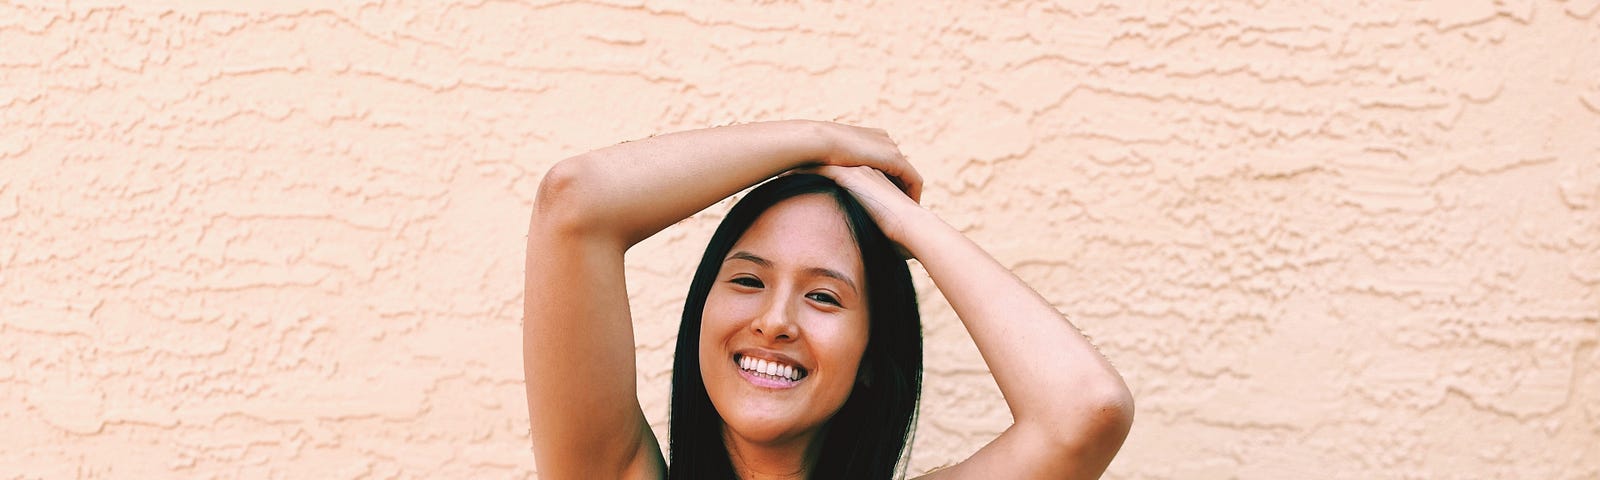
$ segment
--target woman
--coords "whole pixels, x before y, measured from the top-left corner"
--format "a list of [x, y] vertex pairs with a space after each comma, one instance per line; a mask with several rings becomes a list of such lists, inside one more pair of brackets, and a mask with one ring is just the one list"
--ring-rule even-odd
[[[547, 173], [536, 199], [529, 232], [524, 333], [525, 366], [534, 451], [541, 478], [889, 478], [906, 445], [920, 387], [920, 328], [903, 255], [918, 259], [968, 328], [1007, 402], [1016, 423], [971, 458], [922, 478], [1098, 478], [1118, 450], [1132, 422], [1133, 400], [1120, 376], [1075, 328], [1038, 295], [980, 248], [918, 204], [922, 180], [884, 131], [822, 122], [782, 121], [681, 132], [609, 147], [561, 161]], [[669, 467], [644, 417], [636, 394], [634, 344], [624, 281], [623, 254], [632, 245], [726, 197], [775, 176], [736, 205], [715, 234], [690, 287], [675, 358]]]

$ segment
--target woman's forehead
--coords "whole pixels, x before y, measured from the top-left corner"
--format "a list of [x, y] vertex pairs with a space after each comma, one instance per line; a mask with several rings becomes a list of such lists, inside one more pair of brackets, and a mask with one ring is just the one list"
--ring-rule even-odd
[[797, 268], [820, 267], [861, 274], [861, 263], [859, 249], [842, 211], [835, 200], [828, 195], [808, 194], [781, 201], [762, 213], [729, 251], [730, 258], [735, 252], [746, 252], [764, 258], [778, 267], [788, 266]]

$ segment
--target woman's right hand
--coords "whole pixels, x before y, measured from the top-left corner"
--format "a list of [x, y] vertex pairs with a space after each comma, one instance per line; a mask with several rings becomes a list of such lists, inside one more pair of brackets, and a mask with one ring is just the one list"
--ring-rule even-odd
[[823, 165], [846, 167], [866, 166], [886, 174], [908, 197], [919, 203], [924, 179], [907, 160], [895, 141], [882, 129], [861, 127], [829, 122], [821, 122], [829, 146], [828, 152], [821, 160]]

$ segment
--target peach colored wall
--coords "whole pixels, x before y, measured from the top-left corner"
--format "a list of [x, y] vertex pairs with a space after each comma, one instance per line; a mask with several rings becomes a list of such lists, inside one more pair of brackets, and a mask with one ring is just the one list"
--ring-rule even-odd
[[[1122, 370], [1138, 398], [1138, 420], [1108, 479], [1450, 478], [1600, 478], [1600, 0], [1516, 0], [1352, 2], [843, 2], [488, 1], [378, 2], [316, 2], [0, 2], [0, 433], [0, 478], [532, 478], [518, 340], [526, 216], [543, 170], [562, 157], [629, 139], [698, 126], [781, 118], [840, 118], [889, 129], [931, 180], [926, 201], [1074, 317]], [[1008, 425], [1008, 412], [963, 328], [924, 278], [928, 372], [912, 472], [962, 459]], [[650, 240], [630, 253], [630, 297], [637, 317], [642, 401], [658, 432], [664, 431], [672, 336], [688, 274], [725, 203]]]

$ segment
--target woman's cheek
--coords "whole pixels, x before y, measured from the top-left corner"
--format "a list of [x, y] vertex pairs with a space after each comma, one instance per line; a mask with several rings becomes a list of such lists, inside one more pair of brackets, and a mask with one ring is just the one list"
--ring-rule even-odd
[[745, 294], [724, 290], [718, 290], [712, 292], [708, 297], [704, 311], [702, 315], [703, 323], [712, 324], [719, 328], [727, 328], [737, 326], [741, 319], [753, 318], [753, 313], [759, 310], [760, 302], [758, 294]]
[[854, 363], [858, 363], [866, 348], [868, 331], [863, 322], [857, 315], [839, 315], [820, 312], [807, 320], [804, 330], [812, 348], [819, 351], [825, 358]]
[[848, 345], [846, 355], [854, 358], [859, 368], [859, 361], [864, 355], [869, 340], [870, 330], [867, 325], [867, 319], [862, 315], [858, 315], [844, 323], [848, 332], [843, 335], [849, 339], [845, 344]]

